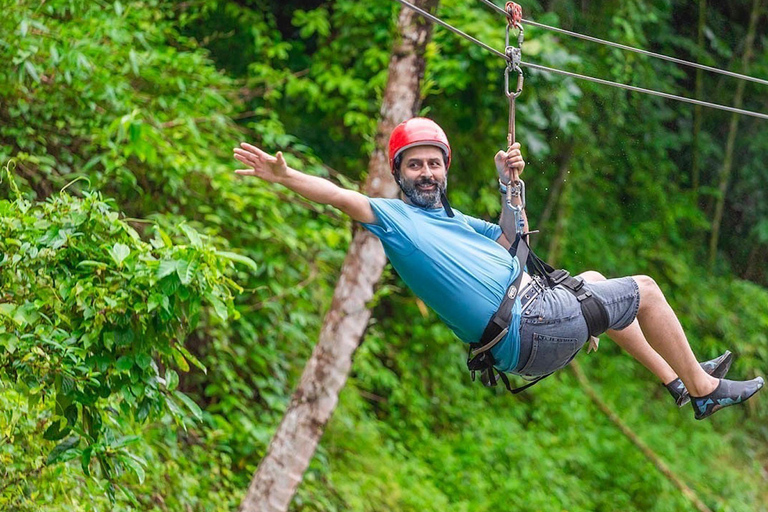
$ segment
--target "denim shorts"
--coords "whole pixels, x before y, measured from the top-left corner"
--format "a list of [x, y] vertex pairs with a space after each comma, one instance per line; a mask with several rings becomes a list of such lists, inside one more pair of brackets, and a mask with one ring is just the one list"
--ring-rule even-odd
[[[573, 294], [560, 286], [550, 289], [542, 285], [538, 278], [534, 278], [529, 286], [524, 289], [521, 296], [522, 312], [520, 331], [520, 352], [519, 361], [514, 373], [527, 377], [534, 377], [546, 375], [567, 365], [576, 355], [589, 338], [588, 328], [582, 314], [580, 304]], [[585, 283], [583, 286], [604, 302], [609, 318], [609, 329], [619, 330], [628, 327], [636, 317], [640, 301], [638, 285], [631, 276], [592, 283]]]

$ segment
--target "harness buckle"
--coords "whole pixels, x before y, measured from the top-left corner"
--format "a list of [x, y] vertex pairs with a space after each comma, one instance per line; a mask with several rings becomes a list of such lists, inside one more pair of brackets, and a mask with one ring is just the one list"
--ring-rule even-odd
[[576, 277], [571, 277], [569, 276], [564, 280], [563, 285], [574, 292], [579, 292], [584, 286], [585, 282], [582, 278]]
[[[472, 362], [479, 356], [485, 354], [507, 335], [509, 331], [508, 325], [502, 329], [494, 338], [487, 343], [474, 349], [470, 347], [469, 358], [468, 364]], [[493, 365], [492, 357], [489, 361], [490, 365]]]
[[563, 269], [559, 269], [552, 272], [549, 276], [555, 286], [560, 284], [567, 280], [570, 276], [569, 272]]

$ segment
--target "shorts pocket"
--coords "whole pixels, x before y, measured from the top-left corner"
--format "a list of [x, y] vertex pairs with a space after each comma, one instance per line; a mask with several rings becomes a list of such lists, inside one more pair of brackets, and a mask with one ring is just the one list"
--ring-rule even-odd
[[566, 366], [573, 358], [580, 348], [578, 339], [574, 338], [565, 338], [541, 334], [533, 332], [531, 353], [528, 361], [524, 367], [518, 372], [525, 376], [539, 376], [548, 374]]

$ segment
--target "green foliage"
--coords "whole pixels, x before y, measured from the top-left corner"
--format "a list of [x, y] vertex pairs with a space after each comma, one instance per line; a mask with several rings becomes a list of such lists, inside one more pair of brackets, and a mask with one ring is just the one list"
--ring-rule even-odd
[[203, 53], [189, 50], [195, 47], [165, 20], [172, 7], [158, 2], [75, 2], [57, 0], [43, 3], [19, 2], [5, 10], [0, 26], [0, 58], [13, 64], [0, 72], [0, 162], [12, 156], [17, 160], [20, 176], [42, 198], [80, 176], [88, 176], [92, 187], [111, 195], [133, 199], [120, 206], [128, 212], [152, 212], [158, 201], [174, 196], [173, 204], [186, 204], [188, 196], [179, 192], [204, 181], [211, 168], [211, 149], [221, 142], [221, 136], [226, 133], [230, 103], [224, 92], [230, 93], [231, 82], [207, 65]]
[[[4, 232], [0, 270], [0, 412], [0, 508], [23, 510], [234, 510], [275, 430], [320, 329], [350, 237], [350, 223], [330, 208], [309, 205], [283, 188], [233, 176], [229, 148], [246, 139], [270, 151], [283, 150], [291, 166], [354, 187], [365, 178], [399, 10], [397, 3], [368, 0], [302, 1], [298, 0], [104, 1], [51, 0], [4, 5], [0, 26], [0, 101], [0, 161], [17, 160], [16, 178], [0, 188]], [[375, 301], [374, 319], [353, 364], [353, 374], [293, 505], [295, 511], [452, 510], [693, 510], [693, 506], [590, 403], [568, 371], [551, 378], [517, 400], [471, 383], [463, 367], [464, 350], [450, 332], [387, 270]], [[594, 267], [609, 275], [649, 273], [664, 287], [701, 359], [728, 348], [737, 354], [732, 375], [749, 378], [766, 367], [766, 213], [764, 196], [766, 133], [760, 120], [742, 119], [732, 187], [728, 191], [721, 257], [715, 270], [701, 265], [728, 124], [726, 115], [706, 110], [700, 139], [701, 188], [690, 185], [692, 107], [526, 69], [525, 93], [517, 100], [517, 134], [527, 155], [528, 213], [540, 235], [537, 250], [575, 272]], [[581, 362], [599, 393], [714, 510], [760, 511], [768, 498], [760, 471], [768, 457], [764, 399], [693, 425], [689, 410], [677, 411], [648, 373], [606, 340], [598, 353]], [[493, 220], [500, 212], [491, 157], [506, 142], [507, 102], [503, 92], [503, 62], [439, 27], [428, 47], [422, 111], [442, 123], [454, 146], [449, 195], [461, 211]], [[623, 0], [617, 3], [531, 2], [523, 5], [528, 19], [736, 70], [749, 15], [746, 5], [710, 4], [704, 48], [696, 46], [696, 3]], [[523, 60], [671, 92], [694, 90], [694, 75], [673, 66], [526, 27]], [[440, 16], [500, 49], [505, 20], [478, 3], [442, 0]], [[734, 82], [706, 75], [703, 98], [729, 104]], [[767, 75], [766, 39], [758, 37], [752, 75]], [[763, 91], [755, 83], [746, 89], [747, 108], [766, 110]], [[85, 417], [102, 419], [92, 440]], [[111, 481], [98, 460], [101, 453], [113, 474]], [[83, 477], [84, 454], [93, 461]], [[73, 196], [54, 193], [66, 185]]]
[[[36, 204], [24, 199], [16, 189], [16, 199], [0, 201], [0, 280], [3, 292], [0, 308], [0, 380], [12, 384], [16, 396], [27, 398], [27, 408], [36, 422], [35, 428], [24, 433], [51, 447], [45, 465], [77, 459], [86, 475], [90, 475], [91, 461], [98, 461], [102, 476], [110, 481], [124, 471], [132, 471], [143, 482], [145, 461], [128, 450], [140, 437], [119, 435], [107, 417], [129, 415], [140, 423], [170, 413], [182, 423], [185, 419], [202, 420], [201, 408], [177, 388], [180, 379], [174, 368], [187, 372], [192, 364], [206, 371], [201, 362], [183, 346], [184, 339], [194, 330], [208, 307], [219, 323], [238, 316], [231, 293], [242, 289], [224, 274], [232, 256], [221, 255], [189, 226], [180, 226], [189, 239], [186, 245], [175, 244], [159, 227], [150, 243], [143, 242], [135, 230], [97, 193], [85, 193], [82, 199], [62, 193]], [[11, 426], [2, 436], [12, 442], [19, 434], [13, 427], [19, 420], [19, 409], [3, 409], [3, 424]], [[23, 474], [25, 468], [13, 458], [8, 466]], [[9, 167], [5, 169], [13, 189], [13, 178]]]

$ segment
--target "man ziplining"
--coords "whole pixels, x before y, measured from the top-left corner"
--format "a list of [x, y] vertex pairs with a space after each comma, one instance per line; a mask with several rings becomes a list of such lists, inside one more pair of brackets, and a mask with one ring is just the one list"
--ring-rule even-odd
[[608, 279], [591, 270], [573, 278], [563, 271], [554, 271], [528, 252], [526, 238], [528, 227], [524, 211], [524, 193], [520, 194], [525, 163], [518, 143], [494, 155], [502, 194], [512, 191], [512, 202], [502, 197], [502, 211], [498, 225], [454, 211], [446, 200], [447, 173], [451, 163], [451, 147], [443, 130], [430, 119], [414, 118], [398, 125], [390, 135], [389, 152], [391, 171], [402, 192], [400, 199], [372, 198], [288, 167], [280, 151], [275, 157], [246, 142], [234, 150], [234, 157], [251, 168], [234, 171], [283, 185], [312, 202], [334, 206], [357, 221], [382, 241], [387, 257], [406, 284], [472, 349], [469, 369], [484, 371], [484, 383], [495, 384], [494, 370], [498, 372], [511, 391], [504, 371], [537, 381], [568, 364], [591, 337], [604, 332], [661, 380], [680, 407], [691, 400], [696, 419], [702, 419], [722, 408], [745, 401], [764, 386], [761, 376], [745, 382], [724, 379], [732, 360], [731, 352], [699, 365], [678, 320], [655, 281], [645, 275]]

